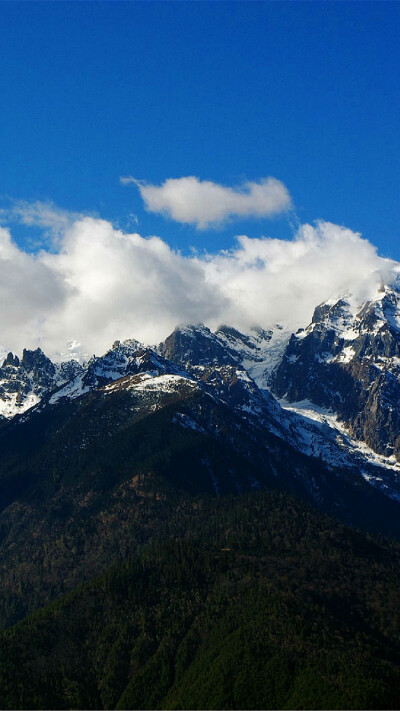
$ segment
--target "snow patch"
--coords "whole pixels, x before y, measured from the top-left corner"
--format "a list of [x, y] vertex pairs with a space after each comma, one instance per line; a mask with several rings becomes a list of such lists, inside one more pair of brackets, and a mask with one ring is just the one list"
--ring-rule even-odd
[[349, 363], [353, 358], [355, 356], [355, 352], [353, 346], [347, 346], [342, 349], [342, 350], [337, 359], [338, 362], [347, 363]]
[[89, 391], [90, 388], [88, 386], [84, 386], [82, 381], [82, 377], [79, 377], [68, 383], [52, 395], [49, 400], [49, 404], [54, 404], [64, 397], [71, 399], [79, 397]]
[[21, 402], [19, 393], [5, 393], [0, 400], [0, 415], [8, 419], [13, 417], [18, 414], [21, 414], [28, 410], [39, 402], [41, 398], [36, 393], [30, 392]]
[[181, 426], [185, 429], [190, 429], [201, 433], [205, 433], [204, 428], [199, 425], [193, 418], [188, 415], [184, 413], [176, 413], [172, 419], [172, 422]]
[[365, 480], [372, 485], [383, 490], [385, 494], [394, 499], [400, 500], [400, 464], [393, 455], [388, 457], [377, 453], [364, 442], [353, 438], [346, 427], [331, 410], [317, 406], [308, 400], [290, 403], [283, 399], [279, 401], [284, 410], [299, 417], [298, 421], [292, 421], [292, 426], [288, 428], [291, 438], [295, 437], [298, 446], [305, 454], [321, 458], [327, 463], [335, 467], [342, 466], [353, 469], [357, 468]]

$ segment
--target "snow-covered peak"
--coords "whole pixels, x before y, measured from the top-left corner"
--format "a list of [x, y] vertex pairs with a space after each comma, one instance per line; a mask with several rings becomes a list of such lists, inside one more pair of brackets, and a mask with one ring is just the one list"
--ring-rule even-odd
[[212, 339], [213, 335], [210, 329], [202, 323], [200, 322], [196, 324], [188, 324], [177, 326], [173, 331], [183, 334], [188, 337], [195, 338], [201, 335], [204, 337]]
[[360, 322], [360, 330], [377, 332], [381, 329], [387, 327], [397, 332], [400, 332], [400, 284], [395, 288], [385, 285], [382, 286], [377, 297], [373, 300], [366, 302], [358, 312], [357, 317]]
[[114, 342], [111, 350], [115, 352], [122, 353], [127, 356], [131, 355], [141, 349], [146, 347], [140, 342], [133, 338], [131, 338], [123, 341], [117, 340]]
[[221, 339], [208, 328], [202, 324], [182, 326], [175, 329], [165, 341], [159, 344], [157, 351], [164, 357], [170, 361], [184, 368], [198, 365], [209, 366], [209, 365], [236, 364], [238, 359], [237, 355], [233, 353]]
[[234, 349], [239, 354], [246, 354], [259, 350], [259, 346], [263, 339], [267, 344], [272, 336], [272, 331], [258, 331], [251, 334], [244, 334], [232, 327], [224, 324], [220, 326], [216, 332], [216, 336], [220, 338], [226, 345]]
[[291, 333], [280, 324], [276, 324], [267, 329], [253, 328], [249, 333], [244, 334], [228, 326], [221, 326], [216, 333], [218, 337], [237, 357], [238, 361], [260, 388], [268, 388], [272, 373], [279, 363], [290, 337]]
[[268, 329], [254, 328], [245, 334], [233, 327], [222, 324], [215, 333], [202, 324], [198, 324], [176, 328], [172, 334], [156, 348], [167, 359], [185, 368], [191, 368], [195, 366], [220, 366], [225, 365], [240, 366], [249, 372], [250, 376], [263, 388], [267, 387], [271, 373], [279, 362], [290, 335], [282, 326], [276, 325]]
[[400, 332], [400, 275], [392, 285], [381, 284], [370, 298], [362, 303], [349, 293], [339, 299], [331, 299], [319, 305], [315, 308], [311, 324], [306, 329], [299, 329], [296, 335], [302, 338], [316, 327], [334, 330], [337, 334], [342, 336], [345, 340], [351, 340], [355, 338], [361, 333], [367, 332], [376, 334], [380, 329], [388, 327]]
[[27, 410], [38, 403], [43, 397], [61, 385], [76, 378], [78, 374], [82, 372], [82, 366], [73, 360], [55, 365], [43, 352], [39, 347], [35, 350], [24, 349], [22, 359], [10, 352], [4, 359], [0, 371], [0, 416], [10, 418]]
[[376, 452], [385, 456], [394, 455], [400, 462], [400, 415], [398, 404], [400, 397], [400, 291], [398, 281], [395, 286], [382, 284], [371, 299], [356, 308], [351, 297], [323, 304], [315, 309], [313, 321], [306, 329], [299, 331], [291, 338], [275, 376], [272, 386], [275, 394], [291, 403], [307, 400], [316, 405], [329, 409], [348, 425], [350, 432], [358, 439], [363, 441]]
[[116, 341], [113, 346], [105, 355], [98, 358], [93, 357], [89, 363], [85, 374], [83, 377], [83, 384], [92, 387], [100, 386], [129, 374], [141, 372], [149, 372], [156, 374], [165, 372], [170, 368], [163, 357], [150, 348], [146, 348], [139, 342], [133, 339], [130, 339], [123, 342]]

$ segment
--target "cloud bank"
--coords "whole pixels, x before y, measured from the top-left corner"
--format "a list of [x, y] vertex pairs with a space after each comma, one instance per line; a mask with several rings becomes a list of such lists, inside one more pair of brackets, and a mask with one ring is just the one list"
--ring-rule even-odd
[[269, 177], [257, 182], [247, 181], [237, 188], [228, 187], [209, 181], [202, 181], [193, 176], [176, 179], [168, 179], [160, 186], [144, 183], [131, 177], [120, 178], [123, 184], [133, 183], [137, 185], [143, 200], [148, 211], [161, 214], [181, 223], [193, 224], [199, 229], [204, 229], [213, 225], [218, 225], [233, 218], [256, 217], [270, 217], [289, 209], [291, 205], [291, 199], [288, 191], [284, 184], [275, 178]]
[[35, 255], [26, 253], [15, 245], [8, 230], [0, 227], [0, 345], [20, 354], [23, 347], [40, 347], [51, 356], [66, 352], [66, 342], [80, 342], [87, 353], [101, 355], [115, 340], [133, 337], [146, 343], [154, 343], [166, 337], [177, 324], [203, 321], [213, 329], [224, 322], [245, 330], [257, 324], [264, 327], [280, 321], [295, 329], [309, 323], [315, 305], [330, 298], [339, 297], [349, 289], [360, 301], [372, 296], [381, 280], [391, 281], [400, 269], [400, 264], [379, 257], [374, 246], [350, 230], [328, 223], [303, 226], [293, 240], [239, 238], [233, 250], [213, 255], [185, 257], [175, 252], [159, 237], [144, 238], [137, 234], [125, 234], [104, 220], [84, 217], [66, 225], [56, 252], [43, 251]]

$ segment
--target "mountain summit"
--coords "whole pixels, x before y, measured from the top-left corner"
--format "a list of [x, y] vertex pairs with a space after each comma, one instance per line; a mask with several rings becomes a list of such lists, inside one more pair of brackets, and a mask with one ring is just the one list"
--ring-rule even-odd
[[292, 335], [273, 378], [272, 391], [279, 397], [291, 402], [307, 400], [336, 414], [346, 427], [351, 435], [364, 442], [376, 452], [400, 460], [400, 287], [397, 282], [394, 287], [382, 286], [375, 299], [367, 302], [355, 311], [349, 300], [341, 299], [333, 303], [326, 303], [316, 307], [311, 325]]

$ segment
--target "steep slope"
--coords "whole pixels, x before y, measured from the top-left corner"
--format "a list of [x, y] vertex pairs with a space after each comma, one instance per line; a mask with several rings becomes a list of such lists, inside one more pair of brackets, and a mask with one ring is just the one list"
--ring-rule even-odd
[[158, 540], [102, 577], [81, 588], [0, 635], [0, 704], [2, 708], [132, 708], [231, 709], [258, 708], [363, 709], [397, 708], [400, 688], [399, 606], [399, 546], [354, 532], [283, 495], [259, 494], [255, 496], [217, 500], [195, 499], [162, 528]]
[[394, 456], [396, 460], [400, 460], [400, 301], [399, 284], [392, 287], [382, 286], [376, 299], [363, 305], [360, 310], [355, 310], [350, 301], [342, 299], [333, 304], [327, 303], [316, 308], [312, 322], [307, 328], [292, 335], [280, 365], [274, 375], [272, 389], [275, 394], [291, 403], [307, 400], [338, 415], [354, 437], [367, 443], [372, 449], [388, 458]]
[[47, 394], [62, 384], [68, 383], [83, 373], [83, 367], [76, 361], [69, 361], [56, 365], [38, 348], [34, 351], [24, 349], [22, 359], [9, 352], [0, 369], [0, 417], [9, 418], [22, 413], [36, 404]]
[[160, 354], [170, 361], [184, 367], [190, 367], [193, 365], [223, 365], [225, 364], [236, 365], [239, 359], [235, 351], [231, 349], [206, 327], [202, 324], [192, 325], [178, 327], [158, 347]]
[[[247, 414], [245, 419], [193, 380], [174, 374], [151, 375], [141, 373], [128, 376], [74, 398], [60, 397], [56, 403], [41, 404], [20, 421], [14, 419], [0, 429], [1, 470], [0, 475], [0, 561], [4, 573], [0, 581], [1, 601], [0, 617], [2, 624], [8, 624], [65, 589], [71, 589], [79, 582], [101, 572], [110, 560], [135, 547], [153, 534], [162, 519], [172, 515], [177, 502], [200, 493], [214, 496], [264, 487], [288, 487], [308, 497], [310, 485], [320, 475], [320, 467], [295, 451]], [[323, 478], [316, 488], [324, 499], [332, 499], [329, 484]]]
[[[187, 371], [196, 379], [212, 386], [215, 394], [236, 410], [256, 416], [272, 432], [306, 455], [322, 461], [329, 470], [346, 470], [351, 473], [356, 484], [360, 475], [370, 484], [395, 500], [400, 502], [400, 466], [394, 456], [380, 456], [354, 433], [349, 430], [335, 413], [334, 387], [327, 393], [325, 402], [330, 404], [323, 409], [307, 401], [299, 403], [296, 407], [285, 402], [277, 403], [266, 388], [271, 382], [276, 382], [278, 368], [280, 373], [284, 367], [279, 365], [289, 338], [288, 333], [278, 326], [268, 331], [255, 330], [249, 334], [242, 334], [232, 327], [222, 326], [215, 334], [201, 324], [176, 329], [167, 340], [169, 357], [181, 365], [185, 362]], [[342, 334], [344, 342], [350, 337], [352, 317], [343, 313], [344, 301], [332, 307], [336, 334]], [[323, 389], [327, 386], [311, 364], [310, 357], [306, 355], [305, 360], [310, 372], [310, 379]], [[289, 353], [288, 362], [294, 365], [294, 372], [300, 383], [304, 385], [305, 375], [301, 364]], [[316, 314], [324, 314], [326, 306], [316, 309]], [[343, 361], [343, 355], [338, 345], [338, 360]], [[165, 347], [161, 343], [157, 350], [165, 353]], [[227, 361], [235, 361], [237, 365], [223, 364]], [[321, 364], [321, 356], [317, 354], [317, 361]], [[332, 378], [334, 383], [337, 376], [333, 373]]]
[[224, 325], [217, 330], [216, 335], [238, 356], [239, 362], [261, 389], [269, 388], [273, 373], [281, 361], [286, 346], [292, 333], [278, 324], [269, 329], [253, 328], [249, 334], [242, 334], [234, 328]]
[[287, 343], [291, 334], [278, 325], [268, 330], [257, 328], [252, 329], [250, 333], [244, 334], [231, 326], [223, 325], [214, 333], [202, 324], [177, 327], [169, 337], [157, 347], [157, 351], [171, 361], [183, 367], [221, 365], [237, 365], [245, 369], [260, 387], [264, 388], [268, 387], [272, 373], [280, 361]]

